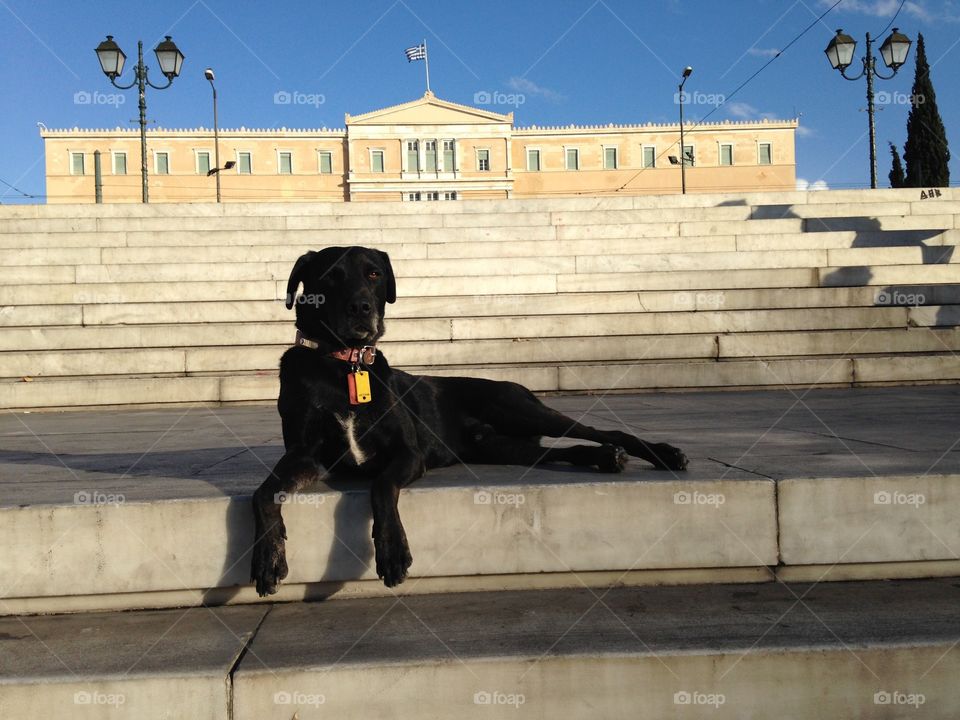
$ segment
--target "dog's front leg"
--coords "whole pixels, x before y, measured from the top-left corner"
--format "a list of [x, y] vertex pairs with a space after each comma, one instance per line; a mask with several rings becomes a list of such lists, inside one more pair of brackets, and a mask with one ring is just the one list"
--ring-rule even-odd
[[255, 540], [252, 553], [251, 568], [251, 581], [255, 582], [258, 594], [262, 597], [276, 592], [278, 584], [286, 577], [288, 570], [285, 557], [285, 546], [286, 534], [281, 511], [284, 495], [292, 494], [319, 475], [319, 467], [311, 456], [295, 448], [284, 455], [267, 478], [255, 492], [252, 499], [255, 528]]
[[373, 535], [377, 573], [387, 587], [393, 587], [403, 582], [412, 563], [412, 558], [398, 508], [399, 492], [401, 488], [423, 475], [425, 468], [424, 460], [419, 453], [408, 451], [392, 461], [388, 467], [374, 479], [371, 489], [371, 498], [373, 521]]

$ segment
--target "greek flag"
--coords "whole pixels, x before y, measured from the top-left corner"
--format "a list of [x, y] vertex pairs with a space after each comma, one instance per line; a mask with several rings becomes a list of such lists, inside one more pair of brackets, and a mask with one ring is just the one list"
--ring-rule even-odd
[[416, 46], [408, 48], [404, 51], [409, 62], [416, 60], [425, 60], [426, 56], [426, 49], [424, 43]]

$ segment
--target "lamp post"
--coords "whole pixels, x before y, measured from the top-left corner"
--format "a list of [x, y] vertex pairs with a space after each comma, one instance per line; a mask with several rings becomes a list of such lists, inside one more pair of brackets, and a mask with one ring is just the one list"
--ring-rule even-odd
[[871, 189], [877, 189], [877, 171], [874, 96], [874, 77], [886, 80], [894, 77], [901, 66], [905, 63], [912, 41], [900, 32], [898, 28], [893, 28], [891, 33], [881, 46], [880, 53], [885, 65], [893, 71], [888, 77], [876, 71], [876, 60], [873, 54], [871, 33], [866, 33], [866, 53], [862, 59], [863, 69], [860, 74], [850, 78], [845, 71], [852, 63], [857, 41], [839, 29], [824, 51], [832, 67], [840, 72], [845, 79], [855, 81], [866, 75], [867, 89], [867, 107], [869, 130]]
[[682, 187], [682, 194], [686, 193], [685, 171], [687, 162], [684, 139], [684, 118], [683, 113], [684, 97], [684, 93], [683, 89], [686, 81], [692, 73], [693, 69], [691, 66], [687, 66], [682, 73], [682, 79], [678, 87], [679, 110], [680, 118], [680, 159]]
[[161, 71], [166, 77], [168, 81], [166, 85], [159, 86], [151, 84], [147, 75], [148, 69], [143, 60], [143, 42], [138, 40], [138, 62], [134, 69], [134, 79], [129, 85], [118, 85], [116, 80], [122, 73], [126, 56], [114, 41], [112, 36], [108, 35], [95, 49], [103, 72], [108, 78], [113, 86], [123, 90], [137, 86], [139, 93], [139, 115], [141, 148], [142, 203], [149, 203], [146, 139], [146, 107], [145, 94], [146, 86], [159, 90], [168, 88], [180, 73], [184, 57], [169, 35], [154, 49]]
[[217, 203], [221, 203], [221, 190], [219, 148], [218, 124], [217, 107], [217, 92], [214, 84], [215, 76], [212, 68], [205, 68], [204, 75], [211, 85], [213, 96], [213, 115], [215, 146], [215, 153], [216, 199]]

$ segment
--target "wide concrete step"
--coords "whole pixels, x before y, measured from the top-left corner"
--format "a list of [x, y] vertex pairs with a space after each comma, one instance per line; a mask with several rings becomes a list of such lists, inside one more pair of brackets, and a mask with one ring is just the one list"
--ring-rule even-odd
[[644, 716], [777, 719], [822, 717], [953, 718], [960, 710], [960, 695], [953, 690], [960, 655], [950, 651], [960, 639], [960, 624], [955, 608], [960, 594], [954, 581], [936, 580], [895, 583], [856, 583], [840, 585], [699, 586], [680, 588], [613, 588], [441, 595], [277, 606], [270, 612], [233, 678], [235, 715], [239, 719], [286, 717], [295, 709], [303, 719], [316, 717], [475, 718], [556, 717], [612, 720], [632, 716], [642, 707]]
[[[828, 313], [812, 313], [805, 309], [624, 313], [581, 315], [484, 317], [445, 319], [392, 319], [389, 340], [383, 343], [386, 350], [396, 347], [400, 355], [391, 361], [395, 364], [460, 364], [462, 358], [473, 358], [472, 364], [534, 362], [529, 353], [556, 353], [557, 359], [601, 359], [612, 349], [619, 360], [633, 358], [642, 346], [651, 348], [658, 337], [767, 332], [791, 332], [846, 328], [864, 332], [877, 329], [951, 324], [952, 314], [944, 322], [939, 308], [878, 307], [834, 308]], [[268, 346], [269, 366], [254, 364], [249, 368], [274, 367], [277, 349], [291, 345], [292, 331], [289, 323], [266, 323], [194, 324], [9, 329], [0, 340], [0, 376], [63, 374], [89, 374], [67, 371], [102, 367], [113, 375], [137, 372], [119, 367], [134, 367], [139, 358], [145, 365], [141, 373], [213, 370], [204, 361], [191, 368], [191, 360], [234, 354], [233, 347], [244, 346], [245, 363], [253, 363], [263, 349], [249, 346]], [[561, 344], [547, 342], [548, 338], [578, 338], [576, 356], [588, 351], [592, 341], [597, 349], [592, 357], [572, 358]], [[690, 339], [696, 354], [662, 355], [666, 357], [711, 357], [703, 338]], [[678, 339], [664, 347], [663, 352], [672, 352], [686, 341]], [[126, 351], [127, 359], [116, 366], [108, 359]], [[476, 343], [487, 339], [507, 339], [508, 343]], [[626, 339], [635, 336], [647, 336], [635, 341]], [[247, 365], [225, 366], [242, 369]], [[530, 349], [539, 342], [540, 350]]]
[[[848, 349], [838, 350], [845, 340], [837, 338], [826, 348], [837, 352], [821, 357], [815, 344], [807, 345], [810, 356], [764, 356], [747, 345], [726, 345], [726, 357], [697, 358], [714, 339], [701, 337], [691, 343], [678, 339], [664, 345], [666, 354], [680, 354], [684, 359], [668, 359], [648, 345], [636, 360], [548, 360], [510, 364], [413, 365], [397, 367], [416, 373], [444, 376], [471, 376], [521, 383], [536, 392], [616, 392], [668, 390], [862, 386], [897, 383], [916, 384], [956, 383], [960, 378], [960, 361], [954, 351], [956, 336], [948, 331], [923, 338], [923, 347], [936, 347], [936, 336], [944, 342], [942, 349], [894, 355], [898, 344], [885, 351], [853, 336]], [[100, 359], [115, 359], [126, 372], [112, 375], [103, 368], [88, 375], [37, 377], [25, 372], [0, 381], [0, 409], [39, 409], [107, 406], [142, 406], [198, 404], [273, 403], [279, 394], [279, 377], [273, 366], [254, 371], [198, 371], [196, 375], [184, 376], [188, 353], [143, 351], [150, 359], [142, 364], [122, 360], [123, 351], [98, 351]], [[48, 367], [58, 373], [72, 363], [82, 364], [70, 370], [90, 372], [81, 360], [47, 359], [40, 353], [31, 372]], [[189, 356], [200, 367], [225, 363], [213, 352], [197, 349]], [[282, 354], [282, 348], [266, 349], [255, 363], [265, 365]], [[572, 356], [585, 346], [574, 343], [565, 344]], [[859, 353], [860, 342], [865, 349], [878, 349], [877, 354]], [[775, 345], [781, 340], [760, 340]]]
[[[886, 287], [772, 288], [699, 292], [686, 290], [678, 291], [608, 292], [524, 295], [409, 297], [390, 307], [390, 318], [422, 318], [485, 317], [524, 314], [532, 316], [598, 313], [807, 308], [859, 307], [879, 305], [890, 306], [945, 305], [960, 304], [960, 284], [902, 285]], [[293, 316], [278, 299], [204, 302], [170, 300], [164, 303], [137, 303], [46, 306], [9, 306], [0, 313], [0, 327], [85, 325], [84, 326], [197, 323], [286, 323], [288, 328]], [[52, 327], [38, 327], [28, 332], [22, 331], [9, 335], [34, 348], [34, 339], [59, 330]]]
[[418, 595], [248, 607], [205, 608], [4, 618], [0, 622], [5, 651], [0, 662], [0, 713], [12, 720], [63, 716], [150, 720], [237, 720], [388, 717], [402, 719], [556, 717], [620, 720], [642, 706], [650, 717], [700, 717], [769, 720], [818, 717], [925, 718], [952, 720], [960, 711], [960, 696], [953, 689], [960, 662], [953, 648], [960, 640], [957, 582], [953, 579], [827, 584], [741, 584], [627, 588], [604, 585], [562, 589]]

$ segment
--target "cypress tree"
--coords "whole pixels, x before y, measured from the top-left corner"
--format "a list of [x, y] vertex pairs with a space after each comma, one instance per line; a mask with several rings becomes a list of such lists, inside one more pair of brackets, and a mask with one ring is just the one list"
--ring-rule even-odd
[[905, 186], [910, 187], [945, 187], [949, 185], [949, 163], [950, 156], [944, 124], [938, 110], [922, 34], [918, 34], [915, 65], [915, 77], [912, 90], [911, 105], [907, 123], [907, 137], [903, 157], [906, 165]]
[[892, 158], [891, 165], [891, 169], [888, 176], [891, 188], [902, 188], [906, 186], [905, 174], [900, 155], [895, 144], [890, 141], [889, 145]]

